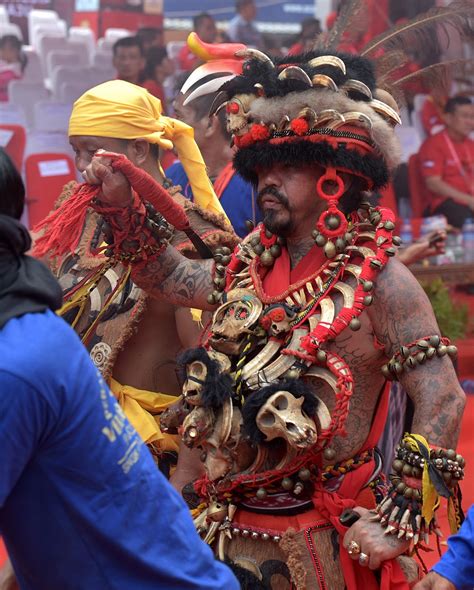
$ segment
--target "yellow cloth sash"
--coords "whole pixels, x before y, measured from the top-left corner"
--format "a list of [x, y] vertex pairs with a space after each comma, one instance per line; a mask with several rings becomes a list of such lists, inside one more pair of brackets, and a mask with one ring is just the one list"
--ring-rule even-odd
[[155, 443], [159, 446], [161, 450], [178, 451], [179, 447], [179, 437], [176, 435], [170, 435], [161, 432], [159, 422], [160, 414], [167, 408], [178, 400], [176, 396], [160, 393], [152, 392], [135, 388], [131, 386], [122, 385], [111, 377], [109, 385], [112, 392], [117, 399], [128, 419], [146, 444]]
[[145, 88], [120, 80], [112, 80], [91, 88], [78, 99], [74, 104], [69, 124], [69, 136], [86, 136], [107, 137], [119, 139], [135, 139], [142, 138], [168, 151], [175, 147], [190, 183], [196, 203], [202, 208], [226, 216], [222, 206], [208, 177], [202, 156], [194, 138], [194, 129], [181, 121], [163, 115], [161, 101], [152, 95]]

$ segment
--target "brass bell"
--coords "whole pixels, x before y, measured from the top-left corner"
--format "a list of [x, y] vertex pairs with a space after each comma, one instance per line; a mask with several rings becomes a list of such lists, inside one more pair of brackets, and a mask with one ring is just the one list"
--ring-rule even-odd
[[274, 262], [274, 258], [271, 253], [270, 250], [266, 249], [262, 254], [260, 257], [260, 261], [262, 265], [266, 267], [270, 267], [273, 266]]
[[336, 253], [336, 248], [335, 244], [331, 241], [329, 241], [325, 244], [324, 249], [324, 254], [325, 254], [327, 258], [331, 259], [335, 257]]

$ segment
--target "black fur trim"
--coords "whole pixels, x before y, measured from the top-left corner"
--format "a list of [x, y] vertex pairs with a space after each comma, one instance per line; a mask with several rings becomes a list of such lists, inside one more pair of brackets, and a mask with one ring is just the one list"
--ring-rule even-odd
[[[317, 67], [310, 67], [307, 62], [316, 57], [327, 55], [327, 52], [313, 51], [304, 54], [274, 58], [273, 61], [276, 67], [272, 67], [268, 64], [254, 58], [245, 62], [242, 75], [236, 77], [223, 85], [221, 89], [227, 92], [230, 97], [239, 94], [255, 93], [254, 85], [257, 83], [263, 85], [266, 97], [284, 96], [292, 92], [308, 90], [309, 86], [300, 80], [294, 79], [279, 80], [278, 76], [284, 65], [296, 65], [305, 71], [311, 79], [316, 74], [328, 75], [333, 79], [337, 86], [341, 86], [350, 79], [356, 79], [367, 85], [373, 93], [376, 87], [376, 81], [372, 62], [362, 57], [338, 52], [330, 52], [330, 54], [339, 57], [344, 63], [346, 67], [346, 75], [337, 67], [328, 65]], [[352, 98], [366, 101], [370, 100], [363, 95], [356, 93]]]
[[311, 388], [301, 380], [293, 379], [286, 379], [263, 388], [255, 392], [248, 396], [242, 408], [243, 430], [253, 444], [257, 445], [265, 440], [264, 434], [257, 428], [256, 419], [258, 412], [263, 405], [272, 395], [278, 391], [287, 391], [294, 395], [295, 398], [304, 397], [302, 408], [305, 413], [311, 417], [315, 415], [318, 408], [319, 402]]
[[190, 349], [183, 352], [177, 359], [179, 380], [182, 384], [186, 379], [186, 365], [194, 361], [199, 361], [206, 365], [208, 370], [201, 396], [203, 407], [217, 408], [221, 407], [225, 401], [233, 395], [233, 380], [229, 374], [221, 372], [219, 364], [209, 356], [207, 352], [202, 346], [198, 348]]
[[257, 167], [267, 169], [280, 164], [284, 164], [288, 166], [296, 166], [317, 164], [321, 166], [331, 165], [337, 167], [341, 167], [372, 179], [374, 191], [386, 185], [390, 179], [388, 169], [382, 157], [370, 154], [362, 155], [341, 143], [336, 150], [327, 141], [313, 142], [301, 139], [297, 141], [287, 142], [279, 144], [271, 144], [267, 142], [258, 142], [248, 147], [239, 149], [234, 156], [234, 166], [238, 173], [245, 179], [256, 186], [258, 182]]

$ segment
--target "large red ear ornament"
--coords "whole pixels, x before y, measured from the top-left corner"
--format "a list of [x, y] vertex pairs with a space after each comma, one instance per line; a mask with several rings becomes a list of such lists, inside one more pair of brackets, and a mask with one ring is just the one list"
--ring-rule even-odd
[[[320, 246], [324, 246], [324, 250], [327, 257], [331, 258], [335, 256], [337, 250], [341, 250], [346, 245], [344, 238], [348, 229], [348, 222], [342, 211], [338, 207], [338, 202], [344, 193], [345, 189], [344, 181], [338, 174], [335, 168], [327, 168], [325, 172], [318, 180], [316, 186], [317, 195], [328, 202], [328, 207], [320, 216], [316, 225], [316, 229], [313, 233], [316, 243]], [[336, 239], [336, 244], [331, 240]]]

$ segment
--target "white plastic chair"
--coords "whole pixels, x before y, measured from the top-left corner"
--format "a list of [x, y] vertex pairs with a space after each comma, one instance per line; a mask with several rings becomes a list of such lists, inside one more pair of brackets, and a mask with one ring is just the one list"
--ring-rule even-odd
[[21, 106], [24, 110], [26, 117], [27, 127], [32, 127], [34, 120], [34, 114], [35, 104], [39, 101], [48, 99], [49, 95], [43, 83], [37, 83], [20, 80], [10, 82], [8, 90], [9, 102]]
[[44, 76], [41, 61], [39, 56], [34, 49], [30, 46], [24, 46], [23, 51], [27, 59], [27, 63], [24, 71], [22, 81], [25, 81], [33, 83], [39, 83], [43, 82]]
[[9, 23], [9, 15], [7, 11], [6, 6], [0, 5], [0, 23]]
[[72, 108], [72, 104], [49, 101], [43, 101], [39, 102], [36, 102], [34, 109], [34, 128], [36, 132], [59, 133], [67, 133]]
[[134, 33], [130, 30], [122, 28], [108, 28], [105, 32], [104, 38], [109, 41], [115, 43], [118, 39], [126, 37], [133, 36]]
[[33, 43], [34, 27], [40, 25], [45, 25], [57, 22], [59, 19], [58, 13], [52, 10], [38, 9], [33, 9], [28, 12], [27, 20], [28, 18], [28, 32], [31, 45]]
[[53, 78], [55, 69], [60, 66], [79, 67], [83, 67], [85, 70], [88, 65], [88, 56], [86, 52], [81, 52], [69, 50], [61, 50], [57, 51], [51, 51], [47, 57], [47, 71], [50, 78]]
[[97, 50], [100, 52], [108, 52], [112, 54], [114, 45], [116, 40], [107, 39], [103, 38], [100, 38], [97, 43]]
[[58, 100], [62, 103], [68, 104], [72, 104], [90, 88], [91, 86], [89, 82], [65, 82], [61, 84], [58, 96]]
[[94, 33], [91, 28], [81, 27], [71, 27], [69, 30], [69, 40], [75, 43], [79, 43], [85, 46], [87, 49], [89, 56], [91, 56], [95, 50], [96, 44]]
[[422, 141], [424, 141], [427, 137], [427, 135], [423, 125], [421, 116], [421, 112], [419, 111], [414, 110], [412, 113], [411, 118], [413, 127], [415, 128]]
[[0, 102], [0, 121], [4, 124], [16, 125], [20, 125], [26, 128], [27, 126], [27, 121], [25, 112], [22, 106], [8, 102]]
[[97, 68], [106, 69], [114, 69], [112, 61], [113, 60], [113, 56], [112, 52], [106, 51], [96, 51], [92, 58], [92, 66]]
[[68, 42], [64, 36], [54, 36], [44, 35], [39, 38], [38, 43], [38, 47], [36, 50], [41, 60], [44, 74], [47, 75], [47, 59], [50, 52], [55, 51], [68, 51], [69, 49]]
[[54, 133], [40, 132], [35, 131], [28, 134], [25, 150], [25, 158], [31, 154], [40, 153], [66, 153], [72, 156], [72, 152], [68, 137], [66, 132], [59, 133], [59, 132]]
[[401, 126], [395, 127], [395, 132], [400, 142], [402, 149], [402, 162], [408, 162], [411, 155], [418, 153], [422, 143], [422, 139], [415, 126], [410, 126], [405, 127]]
[[416, 94], [414, 97], [413, 102], [413, 106], [415, 111], [420, 112], [422, 112], [421, 111], [428, 96], [427, 94]]
[[79, 81], [88, 83], [89, 80], [88, 69], [81, 66], [58, 66], [54, 69], [51, 81], [51, 88], [53, 100], [59, 100], [60, 92], [62, 84], [66, 83], [77, 84]]
[[13, 35], [22, 41], [23, 37], [21, 30], [19, 26], [13, 23], [7, 22], [0, 22], [0, 37], [7, 35]]

